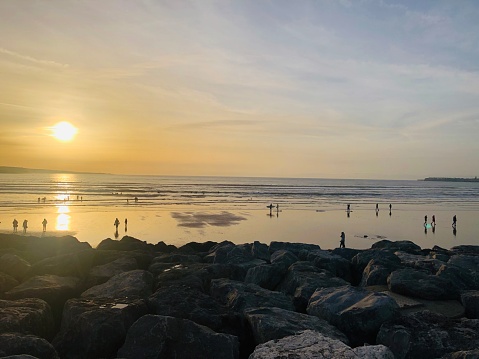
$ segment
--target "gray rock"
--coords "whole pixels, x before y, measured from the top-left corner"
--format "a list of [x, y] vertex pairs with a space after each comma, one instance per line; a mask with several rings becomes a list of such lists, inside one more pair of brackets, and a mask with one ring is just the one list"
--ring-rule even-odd
[[281, 359], [285, 358], [292, 359], [334, 359], [338, 358], [347, 359], [393, 359], [392, 353], [386, 348], [382, 346], [370, 346], [356, 351], [340, 341], [329, 338], [315, 331], [307, 330], [302, 333], [277, 340], [270, 341], [257, 346], [254, 352], [250, 355], [249, 359]]
[[250, 268], [247, 273], [245, 279], [245, 283], [252, 283], [258, 285], [263, 288], [271, 290], [274, 290], [283, 278], [285, 274], [287, 269], [281, 264], [273, 264], [271, 265], [265, 264]]
[[479, 255], [479, 246], [477, 245], [458, 245], [460, 246], [456, 246], [452, 247], [450, 251], [456, 253], [464, 254]]
[[294, 263], [298, 261], [298, 258], [294, 253], [287, 250], [278, 250], [274, 252], [273, 252], [270, 260], [272, 264], [280, 265], [283, 266], [284, 270], [286, 270]]
[[277, 307], [289, 310], [294, 310], [294, 308], [290, 298], [283, 293], [267, 290], [256, 285], [224, 279], [216, 279], [211, 281], [210, 295], [215, 299], [227, 306], [229, 308], [239, 312], [242, 312], [247, 309], [259, 307]]
[[260, 241], [255, 241], [252, 245], [251, 249], [252, 255], [254, 258], [263, 260], [267, 262], [271, 261], [270, 260], [270, 256], [269, 249], [268, 245], [258, 242]]
[[26, 334], [32, 334], [50, 340], [53, 335], [54, 329], [54, 321], [50, 307], [44, 300], [33, 298], [27, 298], [14, 301], [0, 300], [0, 333], [16, 332]]
[[444, 355], [441, 359], [479, 359], [479, 349], [473, 349], [475, 350], [460, 351]]
[[419, 311], [395, 317], [394, 319], [382, 325], [377, 337], [377, 343], [385, 345], [390, 348], [394, 354], [396, 359], [415, 358], [432, 359], [439, 358], [449, 353], [460, 351], [476, 350], [479, 346], [479, 320], [463, 319], [450, 319], [438, 314], [428, 311]]
[[459, 299], [459, 290], [450, 280], [439, 276], [429, 274], [408, 268], [393, 271], [388, 278], [388, 286], [391, 291], [402, 295], [409, 296], [431, 300], [454, 299]]
[[252, 329], [256, 344], [264, 343], [271, 340], [278, 339], [288, 336], [297, 334], [305, 330], [312, 330], [320, 333], [327, 337], [341, 341], [346, 344], [350, 344], [348, 338], [340, 331], [335, 327], [331, 325], [326, 321], [317, 317], [272, 307], [270, 308], [263, 307], [261, 308], [255, 308], [245, 311], [245, 317]]
[[401, 267], [396, 261], [391, 261], [380, 259], [371, 259], [367, 266], [365, 268], [362, 275], [361, 282], [358, 284], [363, 287], [369, 286], [380, 285], [387, 285], [387, 280], [392, 271], [393, 271]]
[[0, 271], [11, 276], [20, 281], [22, 280], [30, 269], [31, 265], [25, 260], [16, 255], [11, 253], [7, 253], [0, 257]]
[[39, 359], [59, 359], [59, 357], [53, 346], [46, 340], [33, 335], [17, 333], [4, 333], [0, 335], [0, 345], [1, 351], [10, 356], [15, 355], [31, 355]]
[[294, 254], [299, 257], [300, 253], [300, 252], [305, 251], [319, 250], [321, 249], [319, 245], [311, 244], [298, 243], [286, 242], [282, 242], [272, 241], [269, 246], [269, 251], [271, 254], [279, 250], [286, 250], [293, 253]]
[[377, 242], [376, 242], [370, 247], [373, 249], [387, 249], [397, 251], [397, 250], [409, 253], [418, 253], [421, 251], [421, 247], [410, 241], [402, 240], [404, 241], [396, 241], [382, 240]]
[[112, 299], [125, 298], [135, 299], [142, 298], [146, 298], [152, 294], [153, 282], [153, 275], [149, 272], [142, 270], [134, 270], [119, 274], [111, 278], [105, 283], [92, 287], [81, 294], [82, 297], [87, 298], [108, 298]]
[[400, 258], [402, 264], [406, 266], [410, 267], [414, 269], [426, 271], [432, 274], [436, 274], [439, 269], [446, 263], [437, 259], [429, 258], [425, 256], [416, 254], [411, 254], [406, 252], [400, 251], [396, 251], [395, 255]]
[[86, 278], [92, 266], [95, 255], [95, 251], [91, 249], [80, 251], [73, 253], [64, 254], [46, 258], [33, 264], [30, 268], [27, 274], [28, 277], [43, 275], [54, 275], [62, 277], [69, 277]]
[[325, 270], [319, 269], [310, 262], [299, 261], [293, 264], [288, 270], [286, 275], [277, 288], [280, 291], [293, 297], [293, 304], [298, 312], [305, 312], [309, 299], [316, 289], [321, 288], [337, 287], [350, 284], [342, 279], [334, 276], [333, 274]]
[[457, 286], [462, 289], [469, 290], [479, 290], [479, 256], [467, 255], [460, 254], [462, 255], [452, 255], [446, 265], [441, 267], [437, 274], [438, 276], [450, 279]]
[[327, 288], [315, 291], [310, 300], [307, 309], [308, 314], [317, 316], [328, 321], [330, 324], [334, 325], [347, 335], [350, 341], [353, 346], [361, 345], [365, 343], [375, 343], [375, 339], [381, 325], [391, 319], [399, 313], [399, 307], [395, 300], [383, 293], [370, 292], [364, 289], [348, 286], [334, 288]]
[[352, 282], [351, 262], [338, 255], [331, 254], [330, 251], [316, 250], [314, 251], [310, 251], [307, 256], [307, 260], [313, 262], [318, 268], [327, 270], [337, 277], [341, 278], [349, 282]]
[[125, 339], [127, 331], [136, 320], [149, 312], [146, 304], [143, 300], [133, 301], [118, 301], [107, 299], [72, 299], [65, 303], [60, 331], [54, 339], [52, 343], [61, 358], [114, 358]]
[[18, 285], [19, 285], [19, 283], [16, 279], [9, 275], [0, 272], [0, 296], [7, 291], [8, 291]]
[[239, 346], [238, 339], [234, 336], [214, 332], [210, 329], [188, 320], [165, 316], [149, 315], [145, 315], [135, 322], [129, 330], [124, 344], [118, 352], [118, 357], [129, 359], [143, 358], [145, 359], [152, 358], [172, 359], [176, 358], [221, 359], [237, 359], [239, 356]]
[[361, 252], [354, 256], [351, 261], [353, 274], [353, 283], [358, 283], [361, 281], [364, 270], [369, 263], [372, 259], [380, 261], [386, 261], [391, 264], [396, 263], [399, 267], [401, 264], [401, 260], [393, 253], [386, 249], [370, 249]]
[[465, 291], [461, 293], [461, 302], [465, 309], [465, 314], [467, 318], [472, 319], [479, 319], [479, 291], [475, 290], [476, 291]]
[[130, 256], [123, 256], [106, 264], [95, 266], [91, 269], [88, 275], [87, 282], [87, 287], [92, 287], [92, 286], [104, 283], [114, 276], [125, 272], [133, 270], [138, 269], [138, 265], [137, 261], [134, 257]]

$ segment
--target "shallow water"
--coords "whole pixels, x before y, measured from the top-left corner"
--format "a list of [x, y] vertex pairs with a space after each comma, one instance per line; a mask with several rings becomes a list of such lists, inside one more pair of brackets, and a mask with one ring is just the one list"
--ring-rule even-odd
[[[47, 235], [70, 234], [95, 246], [105, 238], [120, 238], [126, 234], [151, 243], [162, 241], [168, 244], [180, 245], [193, 241], [201, 242], [229, 240], [236, 243], [287, 241], [319, 244], [323, 249], [338, 247], [341, 231], [346, 232], [346, 247], [369, 248], [375, 241], [385, 238], [393, 240], [410, 239], [425, 249], [437, 245], [447, 248], [460, 244], [479, 244], [479, 183], [453, 183], [443, 182], [287, 179], [123, 176], [105, 175], [68, 175], [30, 174], [26, 175], [0, 175], [0, 232], [11, 233], [14, 217], [19, 221], [19, 234], [23, 219], [29, 219], [28, 235], [42, 235], [42, 219], [48, 219]], [[428, 215], [429, 223], [434, 213], [437, 224], [434, 229], [424, 227], [424, 216]], [[457, 230], [454, 234], [451, 224], [453, 214], [458, 216]], [[274, 208], [270, 217], [269, 203], [279, 204], [279, 212]], [[114, 218], [119, 218], [121, 224], [115, 233]], [[348, 215], [345, 209], [349, 202], [352, 210]], [[127, 232], [124, 225], [124, 218], [128, 218]], [[376, 214], [375, 207], [377, 202], [380, 210]], [[393, 207], [389, 215], [389, 202]]]

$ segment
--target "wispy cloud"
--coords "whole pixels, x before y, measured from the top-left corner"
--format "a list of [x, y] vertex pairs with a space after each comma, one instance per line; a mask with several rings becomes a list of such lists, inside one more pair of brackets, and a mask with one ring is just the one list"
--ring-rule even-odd
[[57, 67], [65, 68], [69, 67], [69, 65], [56, 62], [56, 61], [40, 59], [31, 56], [18, 53], [4, 48], [0, 48], [0, 54], [2, 54], [7, 55], [16, 59], [25, 61], [39, 65]]

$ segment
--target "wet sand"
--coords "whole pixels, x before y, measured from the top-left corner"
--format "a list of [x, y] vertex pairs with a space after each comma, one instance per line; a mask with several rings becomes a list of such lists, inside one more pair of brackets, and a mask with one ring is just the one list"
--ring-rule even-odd
[[[163, 241], [169, 244], [180, 245], [193, 241], [201, 242], [229, 240], [237, 244], [259, 241], [265, 243], [273, 241], [284, 241], [319, 244], [324, 249], [338, 248], [341, 230], [346, 233], [346, 246], [361, 249], [370, 248], [371, 244], [380, 239], [401, 240], [410, 240], [425, 248], [430, 248], [436, 245], [446, 248], [461, 244], [479, 244], [479, 227], [477, 223], [478, 212], [453, 205], [425, 205], [420, 207], [408, 205], [394, 205], [390, 216], [388, 207], [383, 204], [376, 216], [375, 205], [358, 207], [352, 206], [352, 210], [348, 216], [345, 208], [297, 208], [284, 205], [278, 214], [274, 208], [271, 217], [266, 206], [232, 207], [225, 208], [187, 205], [161, 208], [150, 208], [139, 206], [125, 206], [97, 208], [90, 208], [86, 206], [56, 206], [19, 210], [14, 214], [3, 212], [0, 221], [0, 233], [12, 233], [12, 222], [15, 217], [19, 222], [18, 234], [22, 233], [21, 223], [27, 218], [30, 224], [26, 234], [38, 236], [42, 234], [42, 223], [44, 217], [48, 220], [46, 235], [58, 236], [69, 234], [89, 243], [94, 247], [105, 238], [120, 238], [127, 234], [136, 238], [152, 243]], [[435, 230], [424, 228], [424, 216], [428, 215], [429, 222], [433, 214], [437, 217]], [[457, 229], [454, 235], [451, 224], [454, 213], [458, 219]], [[115, 218], [119, 219], [120, 225], [116, 234], [114, 224]], [[124, 219], [128, 217], [128, 226], [125, 232]]]

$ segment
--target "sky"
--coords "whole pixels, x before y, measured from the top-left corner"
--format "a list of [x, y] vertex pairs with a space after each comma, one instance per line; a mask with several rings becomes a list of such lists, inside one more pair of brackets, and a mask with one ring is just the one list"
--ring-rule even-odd
[[[24, 167], [125, 174], [342, 178], [413, 179], [431, 176], [469, 177], [479, 175], [479, 4], [477, 0], [336, 0], [196, 0], [101, 0], [0, 0], [0, 165]], [[79, 130], [73, 141], [63, 142], [51, 136], [51, 127], [59, 121], [68, 121]]]

